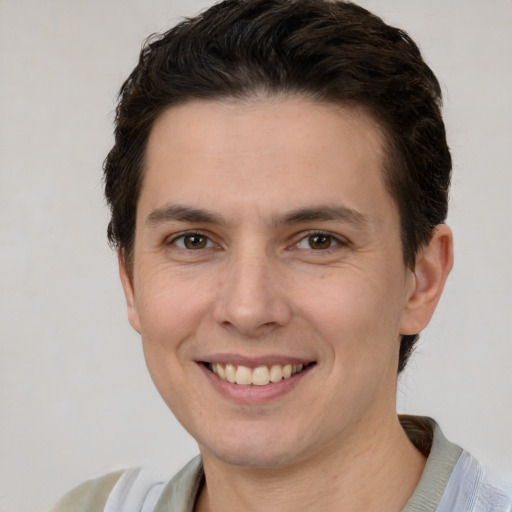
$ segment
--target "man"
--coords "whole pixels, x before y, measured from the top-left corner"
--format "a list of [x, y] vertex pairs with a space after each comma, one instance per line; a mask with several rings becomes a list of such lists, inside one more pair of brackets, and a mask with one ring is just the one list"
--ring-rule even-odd
[[354, 4], [321, 0], [227, 0], [170, 30], [144, 47], [139, 63], [122, 88], [117, 114], [115, 144], [105, 163], [106, 196], [113, 213], [108, 235], [118, 251], [120, 272], [132, 326], [141, 334], [147, 364], [158, 391], [174, 414], [197, 441], [201, 454], [170, 482], [151, 481], [143, 471], [131, 470], [88, 482], [65, 497], [55, 510], [292, 511], [309, 510], [386, 511], [511, 510], [511, 500], [487, 479], [478, 463], [466, 452], [446, 440], [432, 419], [396, 416], [395, 400], [397, 376], [404, 367], [420, 331], [429, 323], [452, 265], [452, 235], [445, 223], [451, 163], [440, 111], [440, 86], [411, 38]]

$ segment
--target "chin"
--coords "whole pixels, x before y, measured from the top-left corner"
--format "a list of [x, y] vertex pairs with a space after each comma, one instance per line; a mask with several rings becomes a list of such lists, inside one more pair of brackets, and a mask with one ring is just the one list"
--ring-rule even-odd
[[243, 447], [238, 450], [227, 449], [223, 449], [216, 452], [210, 451], [214, 457], [226, 464], [242, 467], [257, 469], [263, 469], [278, 468], [292, 464], [294, 458], [288, 453], [276, 452], [258, 448], [259, 449]]
[[289, 465], [301, 459], [297, 443], [292, 442], [292, 438], [279, 439], [274, 436], [268, 436], [252, 432], [252, 433], [247, 432], [243, 437], [225, 436], [220, 436], [216, 437], [215, 442], [204, 444], [199, 443], [200, 450], [204, 458], [210, 456], [227, 464], [244, 467], [253, 468], [277, 468]]

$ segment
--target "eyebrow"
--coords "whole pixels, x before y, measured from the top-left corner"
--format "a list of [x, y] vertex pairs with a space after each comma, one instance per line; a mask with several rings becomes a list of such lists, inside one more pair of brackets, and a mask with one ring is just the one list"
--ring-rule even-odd
[[275, 220], [275, 224], [279, 225], [284, 224], [297, 224], [318, 221], [339, 221], [356, 225], [362, 226], [368, 223], [368, 219], [366, 215], [354, 209], [343, 206], [327, 204], [293, 210], [280, 217]]
[[146, 219], [146, 224], [153, 225], [174, 221], [193, 223], [202, 223], [223, 225], [226, 222], [221, 217], [214, 213], [203, 209], [181, 205], [167, 205], [151, 212]]
[[[273, 224], [277, 226], [298, 224], [310, 222], [337, 221], [362, 226], [368, 223], [368, 217], [360, 212], [351, 208], [337, 205], [329, 205], [327, 204], [296, 209], [281, 215], [276, 216], [273, 220]], [[150, 225], [156, 225], [174, 221], [192, 223], [201, 223], [217, 225], [227, 225], [226, 221], [223, 217], [212, 212], [204, 209], [182, 205], [171, 204], [173, 205], [166, 205], [151, 212], [146, 219], [146, 223]]]

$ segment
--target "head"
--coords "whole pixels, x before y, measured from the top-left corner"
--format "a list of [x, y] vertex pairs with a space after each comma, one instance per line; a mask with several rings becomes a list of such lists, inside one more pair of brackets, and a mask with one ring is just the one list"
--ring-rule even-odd
[[[260, 97], [300, 96], [325, 105], [360, 108], [375, 121], [381, 132], [384, 148], [382, 175], [385, 185], [399, 212], [403, 264], [414, 269], [418, 252], [429, 242], [435, 229], [446, 217], [451, 160], [440, 110], [441, 92], [437, 79], [423, 60], [415, 43], [401, 30], [388, 26], [378, 17], [351, 3], [325, 0], [226, 0], [210, 8], [197, 17], [185, 20], [164, 34], [151, 38], [141, 52], [139, 63], [121, 89], [116, 118], [115, 143], [105, 162], [106, 195], [112, 214], [108, 232], [109, 239], [123, 254], [128, 270], [132, 269], [137, 205], [144, 178], [147, 143], [155, 123], [167, 109], [196, 100], [244, 100]], [[401, 341], [398, 371], [403, 370], [417, 338], [417, 334], [406, 334]]]

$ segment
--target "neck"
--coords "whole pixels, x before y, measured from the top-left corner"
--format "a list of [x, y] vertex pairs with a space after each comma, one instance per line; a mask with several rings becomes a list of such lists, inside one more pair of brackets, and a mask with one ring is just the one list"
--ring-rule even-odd
[[236, 466], [221, 461], [202, 451], [206, 482], [198, 500], [195, 512], [218, 512], [227, 510], [296, 512], [310, 510], [363, 512], [369, 510], [385, 512], [398, 512], [402, 510], [420, 479], [425, 463], [425, 458], [408, 439], [394, 414], [387, 422], [380, 422], [373, 427], [359, 428], [341, 444], [332, 443], [314, 456], [285, 467], [273, 468], [251, 468]]

